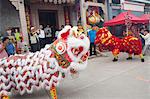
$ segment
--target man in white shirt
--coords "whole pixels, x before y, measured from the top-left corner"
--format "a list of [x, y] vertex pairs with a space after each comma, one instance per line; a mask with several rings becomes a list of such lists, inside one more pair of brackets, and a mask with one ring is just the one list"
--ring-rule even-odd
[[40, 42], [40, 48], [44, 48], [45, 46], [45, 33], [43, 29], [43, 27], [44, 26], [40, 25], [40, 28], [38, 32], [39, 36], [38, 34]]
[[145, 52], [148, 47], [149, 45], [150, 47], [150, 35], [149, 30], [145, 30], [144, 33], [144, 35], [140, 34], [142, 37], [143, 38], [145, 39], [145, 45], [143, 49], [143, 54], [145, 54]]
[[46, 35], [46, 44], [48, 44], [52, 43], [52, 31], [50, 27], [50, 25], [47, 25], [45, 29], [44, 30], [44, 31]]

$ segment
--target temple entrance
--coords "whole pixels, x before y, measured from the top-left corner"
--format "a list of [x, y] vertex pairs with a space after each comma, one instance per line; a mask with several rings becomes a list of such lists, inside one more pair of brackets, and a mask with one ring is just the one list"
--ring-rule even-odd
[[53, 26], [57, 28], [58, 26], [58, 16], [57, 11], [53, 10], [39, 10], [39, 24], [43, 25], [45, 28], [47, 24], [48, 25]]

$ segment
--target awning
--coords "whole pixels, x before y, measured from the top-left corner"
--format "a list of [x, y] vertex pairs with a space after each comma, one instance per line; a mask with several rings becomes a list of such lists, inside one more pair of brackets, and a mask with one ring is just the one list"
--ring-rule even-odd
[[129, 11], [125, 12], [123, 12], [121, 13], [113, 19], [110, 20], [104, 23], [104, 26], [112, 26], [116, 25], [125, 24], [126, 22], [126, 17], [128, 16], [130, 21], [135, 24], [140, 23], [147, 23], [147, 20], [139, 18], [140, 17], [137, 17], [134, 15]]
[[143, 15], [139, 17], [142, 19], [144, 19], [150, 21], [150, 14], [143, 14]]
[[42, 1], [47, 2], [57, 4], [62, 4], [71, 3], [75, 3], [75, 0], [44, 0]]

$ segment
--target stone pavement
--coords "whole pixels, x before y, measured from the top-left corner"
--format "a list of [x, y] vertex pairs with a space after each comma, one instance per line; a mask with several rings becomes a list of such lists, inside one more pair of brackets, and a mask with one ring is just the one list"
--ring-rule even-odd
[[[70, 77], [68, 77], [62, 81], [57, 89], [58, 91], [58, 98], [61, 99], [150, 99], [150, 57], [145, 57], [146, 62], [142, 63], [138, 57], [135, 57], [132, 61], [128, 61], [126, 60], [127, 54], [121, 54], [120, 57], [119, 61], [114, 63], [111, 61], [113, 58], [111, 54], [107, 53], [109, 57], [99, 57], [90, 59], [89, 62], [88, 66], [86, 70], [81, 72], [79, 76], [79, 78], [73, 79]], [[51, 99], [49, 95], [48, 91], [42, 90], [38, 92], [34, 92], [32, 95], [27, 95], [27, 94], [22, 96], [18, 95], [11, 97], [11, 99]]]

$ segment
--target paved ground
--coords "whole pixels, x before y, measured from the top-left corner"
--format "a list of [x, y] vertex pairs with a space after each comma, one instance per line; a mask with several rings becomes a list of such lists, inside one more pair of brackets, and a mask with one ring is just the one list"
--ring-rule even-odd
[[[73, 79], [71, 77], [67, 77], [60, 85], [57, 89], [58, 91], [59, 99], [150, 99], [150, 57], [146, 57], [146, 62], [144, 63], [140, 62], [140, 61], [137, 57], [132, 61], [128, 61], [124, 58], [126, 58], [126, 54], [122, 54], [120, 55], [120, 59], [119, 61], [114, 63], [111, 61], [112, 57], [110, 53], [108, 53], [109, 57], [99, 57], [90, 59], [89, 62], [87, 69], [85, 71], [81, 72], [79, 78]], [[21, 96], [17, 95], [12, 97], [11, 99], [50, 99], [50, 97], [47, 91], [43, 90], [39, 91], [41, 92], [36, 92], [31, 95], [25, 95]]]

